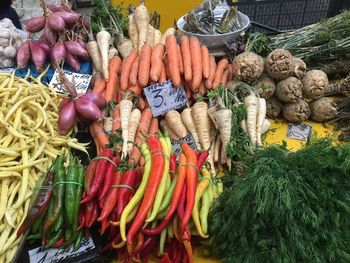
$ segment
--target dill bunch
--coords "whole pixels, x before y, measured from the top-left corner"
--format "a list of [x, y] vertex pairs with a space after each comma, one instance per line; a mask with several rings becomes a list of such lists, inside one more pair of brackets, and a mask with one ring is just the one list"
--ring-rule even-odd
[[246, 166], [245, 174], [230, 181], [230, 186], [226, 188], [216, 202], [210, 214], [210, 234], [212, 238], [212, 249], [215, 255], [231, 263], [249, 262], [253, 263], [278, 262], [284, 263], [315, 262], [350, 262], [350, 182], [349, 178], [350, 162], [350, 144], [334, 146], [330, 139], [321, 139], [309, 142], [303, 149], [296, 152], [289, 152], [285, 145], [274, 145], [264, 149], [257, 149], [252, 156], [248, 156], [245, 160]]

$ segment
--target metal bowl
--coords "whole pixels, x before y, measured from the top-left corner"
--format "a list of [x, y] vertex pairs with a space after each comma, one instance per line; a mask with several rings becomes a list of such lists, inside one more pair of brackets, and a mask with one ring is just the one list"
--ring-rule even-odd
[[[180, 31], [185, 35], [189, 37], [192, 36], [196, 36], [202, 44], [206, 45], [210, 51], [214, 51], [222, 49], [227, 45], [231, 43], [237, 38], [245, 31], [249, 28], [250, 24], [250, 20], [248, 16], [238, 11], [238, 17], [239, 15], [241, 20], [243, 27], [239, 30], [221, 34], [208, 35], [189, 32], [183, 29], [186, 24], [185, 17], [186, 15], [181, 17], [177, 22], [177, 26]], [[220, 17], [224, 14], [227, 9], [223, 8], [215, 8], [214, 13], [215, 17]]]

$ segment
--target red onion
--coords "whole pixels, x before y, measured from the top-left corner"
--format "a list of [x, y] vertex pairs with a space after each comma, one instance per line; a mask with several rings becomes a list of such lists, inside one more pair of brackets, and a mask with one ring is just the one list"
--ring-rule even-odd
[[80, 72], [80, 64], [76, 56], [72, 55], [69, 51], [66, 50], [66, 57], [65, 61], [74, 71], [79, 72]]
[[77, 42], [81, 45], [82, 48], [86, 50], [86, 44], [79, 36], [76, 41]]
[[65, 12], [61, 11], [63, 12], [56, 12], [55, 14], [59, 16], [64, 20], [67, 25], [71, 25], [76, 23], [78, 20], [80, 15], [76, 13], [70, 12]]
[[48, 4], [46, 5], [49, 10], [54, 13], [59, 12], [66, 12], [66, 10], [62, 7], [60, 5], [54, 4]]
[[86, 49], [82, 48], [82, 47], [77, 41], [69, 40], [64, 42], [66, 48], [72, 55], [86, 57], [84, 56], [88, 56], [88, 53]]
[[51, 52], [51, 48], [47, 42], [41, 41], [39, 39], [38, 44], [39, 46], [44, 49], [47, 56], [50, 56]]
[[32, 40], [29, 44], [30, 44], [30, 48], [32, 59], [36, 68], [37, 71], [40, 72], [42, 71], [46, 61], [46, 53], [44, 49], [38, 44], [36, 43]]
[[64, 45], [62, 41], [60, 40], [53, 46], [50, 57], [52, 65], [55, 67], [60, 65], [66, 58], [66, 50]]
[[107, 102], [103, 96], [101, 94], [93, 92], [89, 92], [80, 97], [86, 99], [93, 102], [94, 103], [102, 110], [106, 107], [107, 103]]
[[48, 24], [52, 30], [56, 32], [60, 32], [64, 31], [65, 27], [65, 21], [59, 16], [55, 14], [50, 14], [47, 19], [48, 23]]
[[90, 19], [86, 18], [88, 17], [83, 17], [82, 20], [82, 24], [83, 24], [85, 28], [89, 29], [90, 27]]
[[44, 28], [44, 33], [45, 39], [51, 44], [49, 45], [53, 45], [57, 42], [58, 36], [56, 32], [52, 30], [47, 21]]
[[28, 32], [33, 33], [39, 32], [40, 31], [44, 28], [45, 24], [46, 18], [45, 16], [39, 16], [37, 17], [33, 17], [26, 21], [25, 24], [25, 28]]
[[68, 103], [72, 101], [72, 99], [70, 98], [66, 98], [62, 100], [59, 105], [59, 111], [63, 111], [62, 110]]
[[59, 133], [63, 135], [67, 134], [69, 131], [74, 125], [77, 119], [77, 114], [74, 101], [71, 100], [69, 103], [64, 106], [60, 112], [58, 120], [58, 125]]
[[17, 64], [17, 66], [19, 69], [23, 68], [27, 66], [30, 58], [31, 57], [29, 40], [23, 42], [21, 46], [19, 48], [17, 52], [16, 60]]
[[76, 109], [79, 115], [89, 120], [94, 121], [100, 120], [103, 118], [103, 114], [97, 105], [91, 101], [84, 99], [80, 97], [74, 101]]

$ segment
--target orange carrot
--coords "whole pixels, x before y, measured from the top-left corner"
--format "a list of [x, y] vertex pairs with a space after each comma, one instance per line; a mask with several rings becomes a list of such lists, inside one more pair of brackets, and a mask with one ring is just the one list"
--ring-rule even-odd
[[228, 68], [230, 71], [229, 77], [228, 81], [231, 81], [232, 80], [234, 76], [232, 64], [230, 64], [229, 63]]
[[181, 48], [182, 57], [183, 61], [184, 75], [186, 81], [191, 81], [192, 79], [192, 75], [191, 56], [190, 49], [189, 40], [187, 36], [182, 36], [180, 44]]
[[210, 58], [209, 64], [210, 62], [210, 68], [209, 75], [208, 79], [205, 80], [205, 85], [207, 89], [212, 89], [212, 83], [214, 79], [215, 74], [217, 66], [216, 63], [214, 56], [210, 55], [209, 60]]
[[[95, 145], [97, 154], [98, 156], [101, 151], [101, 148], [97, 139], [95, 138], [97, 137], [93, 137], [93, 138]], [[94, 133], [92, 127], [92, 125], [90, 125], [89, 130], [90, 130], [90, 134], [93, 135]]]
[[138, 82], [138, 76], [139, 60], [139, 56], [134, 62], [131, 69], [129, 77], [129, 84], [133, 86], [135, 86]]
[[203, 79], [199, 87], [199, 94], [200, 96], [204, 96], [205, 95], [207, 90], [206, 89], [204, 82], [204, 81]]
[[144, 156], [141, 156], [140, 160], [139, 161], [139, 165], [140, 167], [144, 167], [145, 165], [145, 160]]
[[187, 81], [184, 82], [184, 86], [186, 93], [186, 95], [188, 99], [192, 97], [192, 94], [191, 83]]
[[138, 83], [137, 84], [129, 87], [128, 91], [129, 91], [133, 92], [136, 97], [139, 97], [141, 95], [142, 91], [142, 89]]
[[100, 147], [105, 148], [106, 145], [109, 144], [108, 138], [106, 133], [104, 132], [102, 128], [98, 123], [99, 122], [94, 122], [91, 124], [92, 136], [94, 139], [95, 137], [97, 141], [100, 146]]
[[210, 65], [209, 52], [208, 48], [204, 45], [202, 45], [201, 48], [201, 52], [203, 67], [203, 76], [206, 80], [207, 79], [209, 78], [210, 70]]
[[141, 87], [145, 87], [148, 84], [150, 71], [151, 62], [152, 50], [151, 46], [147, 44], [144, 44], [141, 49], [139, 60], [138, 79], [139, 84]]
[[169, 62], [168, 57], [167, 55], [164, 59], [165, 71], [166, 75], [166, 79], [172, 78], [170, 76]]
[[139, 151], [138, 147], [140, 147], [142, 138], [143, 138], [143, 135], [148, 134], [149, 129], [152, 118], [152, 113], [150, 108], [145, 108], [141, 115], [141, 117], [135, 139], [135, 145], [137, 146], [134, 146], [129, 158], [129, 165], [136, 164], [139, 162], [141, 155], [140, 151]]
[[107, 83], [106, 88], [105, 98], [107, 102], [111, 101], [114, 97], [114, 93], [116, 92], [116, 87], [118, 80], [118, 73], [120, 69], [121, 64], [121, 60], [119, 56], [112, 56], [114, 57], [110, 60], [109, 69], [109, 78]]
[[173, 86], [176, 87], [180, 85], [181, 83], [180, 71], [179, 60], [178, 52], [177, 48], [177, 44], [175, 35], [167, 35], [165, 43], [168, 60], [168, 64], [170, 77], [173, 83]]
[[137, 57], [138, 53], [137, 49], [134, 48], [129, 55], [125, 60], [122, 66], [122, 70], [120, 80], [120, 85], [122, 90], [126, 90], [128, 87], [129, 76], [131, 71], [132, 66]]
[[103, 90], [104, 91], [106, 87], [106, 82], [101, 73], [97, 73], [94, 82], [94, 86], [92, 90], [93, 92], [97, 93], [102, 94]]
[[118, 103], [123, 99], [125, 98], [126, 91], [121, 90], [123, 89], [118, 89], [117, 94], [118, 95], [117, 98], [117, 103]]
[[145, 101], [142, 96], [140, 96], [136, 99], [138, 99], [137, 104], [138, 109], [142, 112], [146, 107], [146, 105]]
[[113, 133], [118, 129], [119, 129], [121, 124], [120, 123], [120, 112], [119, 105], [117, 105], [114, 110], [113, 115], [113, 120], [112, 133]]
[[179, 45], [177, 45], [177, 49], [178, 55], [179, 67], [180, 73], [182, 76], [184, 72], [183, 61], [181, 50]]
[[156, 118], [152, 118], [152, 120], [149, 128], [148, 135], [152, 136], [153, 135], [157, 136], [158, 133], [159, 135], [159, 126], [158, 119]]
[[222, 76], [224, 72], [228, 65], [228, 60], [224, 58], [218, 62], [216, 71], [215, 73], [213, 82], [212, 87], [213, 89], [217, 89], [220, 84], [221, 80], [222, 80]]
[[222, 76], [222, 77], [221, 81], [220, 81], [223, 86], [226, 86], [227, 83], [229, 78], [230, 72], [230, 71], [229, 67], [227, 67]]
[[192, 65], [192, 89], [195, 93], [197, 91], [201, 83], [202, 77], [202, 70], [203, 63], [202, 65], [201, 51], [200, 44], [197, 38], [192, 36], [191, 35], [189, 43], [190, 41], [191, 61], [194, 62], [190, 65]]
[[162, 64], [161, 73], [160, 77], [159, 82], [163, 82], [166, 81], [166, 71], [165, 66], [163, 61]]
[[154, 46], [152, 52], [151, 64], [150, 77], [151, 80], [157, 82], [160, 78], [162, 70], [162, 61], [164, 53], [164, 45], [160, 44], [158, 44]]

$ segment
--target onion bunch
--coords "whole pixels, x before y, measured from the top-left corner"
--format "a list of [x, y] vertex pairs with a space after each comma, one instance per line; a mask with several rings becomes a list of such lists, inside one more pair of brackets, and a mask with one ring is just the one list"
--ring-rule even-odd
[[89, 27], [89, 21], [77, 13], [70, 10], [68, 6], [63, 3], [60, 5], [51, 4], [46, 6], [45, 0], [41, 0], [44, 15], [30, 18], [25, 24], [25, 29], [30, 33], [37, 33], [43, 31], [37, 43], [32, 40], [23, 43], [19, 48], [17, 59], [18, 68], [26, 67], [31, 58], [38, 71], [42, 70], [47, 57], [50, 57], [51, 63], [55, 68], [65, 62], [75, 71], [80, 72], [80, 59], [88, 59], [89, 57], [85, 44], [83, 40], [84, 36], [80, 31]]
[[85, 94], [77, 94], [75, 83], [68, 80], [63, 71], [64, 70], [59, 69], [59, 82], [66, 88], [70, 95], [70, 97], [62, 100], [59, 106], [59, 114], [58, 123], [59, 133], [65, 136], [78, 120], [84, 125], [85, 125], [93, 121], [98, 121], [102, 119], [104, 115], [102, 110], [106, 107], [107, 103], [103, 96], [97, 93], [89, 92]]

